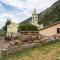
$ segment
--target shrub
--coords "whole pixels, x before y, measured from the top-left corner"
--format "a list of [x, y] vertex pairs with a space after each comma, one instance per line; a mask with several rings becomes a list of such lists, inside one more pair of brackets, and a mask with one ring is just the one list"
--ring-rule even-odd
[[31, 24], [20, 24], [18, 28], [18, 32], [23, 31], [37, 31], [39, 29], [37, 27]]

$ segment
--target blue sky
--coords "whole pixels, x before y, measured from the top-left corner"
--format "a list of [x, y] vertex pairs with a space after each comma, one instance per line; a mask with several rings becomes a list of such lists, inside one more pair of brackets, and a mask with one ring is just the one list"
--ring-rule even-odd
[[19, 23], [20, 22], [30, 17], [31, 17], [32, 12], [35, 7], [38, 13], [39, 13], [43, 11], [49, 7], [55, 2], [58, 0], [0, 0], [0, 28], [4, 26], [4, 25], [7, 20], [7, 18], [12, 19], [12, 21]]

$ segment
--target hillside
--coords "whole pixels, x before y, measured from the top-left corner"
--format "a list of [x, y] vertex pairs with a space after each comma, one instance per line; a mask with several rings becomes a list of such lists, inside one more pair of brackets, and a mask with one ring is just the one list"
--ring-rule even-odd
[[[54, 23], [60, 21], [60, 1], [55, 2], [54, 4], [44, 11], [38, 14], [39, 20], [39, 22], [37, 23], [41, 24], [41, 23], [45, 25], [43, 26], [46, 26]], [[20, 23], [28, 23], [33, 19], [31, 17], [27, 19]]]
[[4, 32], [4, 30], [2, 29], [0, 29], [0, 32]]
[[6, 32], [7, 31], [5, 31], [2, 29], [0, 29], [0, 36], [4, 36]]
[[[3, 60], [60, 60], [60, 42], [56, 42], [51, 44], [50, 44], [39, 47], [30, 49], [19, 53], [19, 52], [10, 56], [6, 58], [7, 57], [3, 58]], [[1, 59], [1, 60], [2, 60], [2, 59]]]

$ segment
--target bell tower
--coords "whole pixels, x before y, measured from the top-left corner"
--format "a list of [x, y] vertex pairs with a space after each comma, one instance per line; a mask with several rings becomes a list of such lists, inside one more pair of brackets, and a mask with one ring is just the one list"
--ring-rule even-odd
[[37, 25], [38, 23], [38, 15], [35, 8], [34, 9], [32, 13], [32, 23], [33, 25]]

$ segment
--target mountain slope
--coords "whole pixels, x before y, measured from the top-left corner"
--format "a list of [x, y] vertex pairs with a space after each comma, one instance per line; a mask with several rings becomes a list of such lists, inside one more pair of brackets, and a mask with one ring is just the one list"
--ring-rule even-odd
[[[46, 26], [54, 23], [60, 21], [60, 1], [55, 2], [51, 7], [50, 7], [41, 13], [38, 14], [39, 19], [38, 23], [41, 24], [41, 23], [45, 25], [43, 26]], [[33, 19], [31, 17], [22, 22], [23, 23], [28, 23]]]
[[27, 19], [20, 23], [22, 24], [29, 23], [32, 19], [32, 17], [31, 17]]

